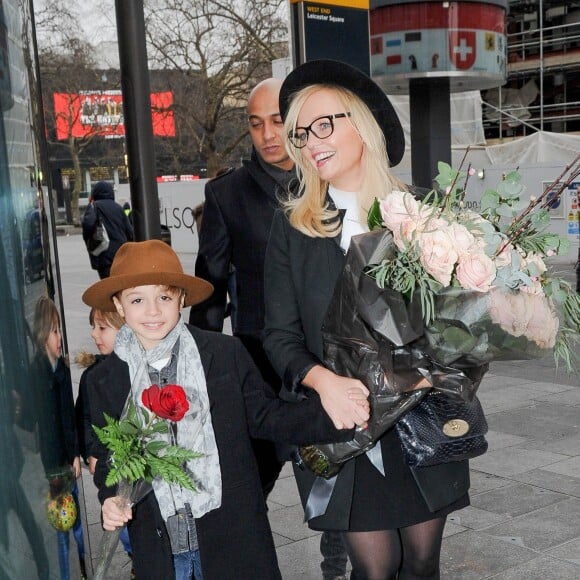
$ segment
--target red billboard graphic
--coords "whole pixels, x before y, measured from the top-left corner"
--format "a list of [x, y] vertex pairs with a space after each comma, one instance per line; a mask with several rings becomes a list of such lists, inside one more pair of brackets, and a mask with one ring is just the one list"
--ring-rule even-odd
[[[120, 90], [107, 90], [103, 91], [82, 91], [78, 93], [53, 93], [57, 140], [67, 140], [69, 136], [82, 137], [89, 135], [96, 135], [108, 138], [118, 138], [124, 136], [125, 132], [123, 110], [122, 94]], [[151, 93], [151, 100], [153, 131], [154, 136], [175, 136], [175, 127], [173, 109], [173, 94], [169, 92]]]
[[476, 60], [476, 32], [465, 30], [454, 30], [449, 32], [449, 44], [450, 60], [457, 69], [463, 70], [470, 69], [474, 64]]

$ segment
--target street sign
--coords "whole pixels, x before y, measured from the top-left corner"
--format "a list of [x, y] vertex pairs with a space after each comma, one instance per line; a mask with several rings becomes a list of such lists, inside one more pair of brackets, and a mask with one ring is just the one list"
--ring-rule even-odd
[[356, 67], [366, 74], [370, 74], [369, 19], [369, 0], [320, 0], [316, 2], [308, 2], [300, 0], [291, 0], [291, 10], [293, 41], [293, 56], [295, 66], [317, 59], [332, 59], [342, 61]]

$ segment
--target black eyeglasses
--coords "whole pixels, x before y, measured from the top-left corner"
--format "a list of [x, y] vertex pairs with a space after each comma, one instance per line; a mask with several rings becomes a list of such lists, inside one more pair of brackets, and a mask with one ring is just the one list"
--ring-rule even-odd
[[299, 148], [303, 148], [307, 143], [310, 132], [316, 137], [320, 139], [325, 139], [331, 136], [334, 131], [334, 126], [333, 119], [350, 117], [352, 113], [348, 112], [346, 113], [341, 113], [322, 116], [314, 120], [309, 126], [303, 127], [296, 127], [296, 129], [288, 134], [288, 138], [294, 147]]

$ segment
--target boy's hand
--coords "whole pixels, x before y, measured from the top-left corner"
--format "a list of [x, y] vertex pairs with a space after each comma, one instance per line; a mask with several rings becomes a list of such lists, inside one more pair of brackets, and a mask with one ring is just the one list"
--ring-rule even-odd
[[119, 496], [106, 498], [102, 506], [102, 512], [103, 528], [108, 531], [113, 531], [118, 528], [124, 526], [132, 517], [132, 510], [125, 500]]
[[81, 474], [81, 465], [80, 458], [78, 455], [73, 461], [72, 465], [72, 469], [75, 479], [79, 478]]

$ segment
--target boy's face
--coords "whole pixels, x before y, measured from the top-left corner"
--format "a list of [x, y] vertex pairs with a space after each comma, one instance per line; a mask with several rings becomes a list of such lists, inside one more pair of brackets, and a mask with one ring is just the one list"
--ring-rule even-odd
[[103, 355], [108, 355], [113, 352], [115, 340], [118, 330], [109, 324], [105, 318], [99, 315], [95, 315], [91, 335], [99, 351]]
[[119, 314], [124, 318], [127, 325], [134, 331], [145, 350], [150, 350], [160, 343], [176, 325], [179, 319], [183, 298], [159, 285], [146, 285], [123, 290], [118, 298], [113, 296], [113, 300]]

